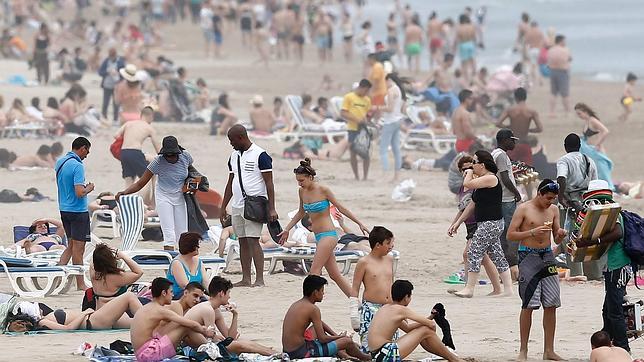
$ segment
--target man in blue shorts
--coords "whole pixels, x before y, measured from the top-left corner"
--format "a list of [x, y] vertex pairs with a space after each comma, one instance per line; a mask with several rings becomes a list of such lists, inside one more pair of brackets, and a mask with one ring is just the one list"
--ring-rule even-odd
[[358, 345], [344, 332], [337, 334], [326, 324], [322, 321], [320, 309], [314, 304], [322, 301], [324, 296], [324, 288], [327, 283], [325, 278], [315, 275], [308, 275], [303, 282], [303, 297], [291, 305], [284, 318], [282, 336], [283, 351], [288, 354], [291, 359], [299, 359], [315, 357], [333, 357], [346, 351], [343, 359], [348, 356], [365, 361], [371, 361], [370, 355], [361, 352]]
[[[94, 190], [94, 183], [85, 183], [85, 172], [83, 162], [90, 152], [91, 143], [84, 137], [77, 137], [72, 144], [72, 150], [57, 160], [55, 167], [59, 207], [62, 222], [68, 241], [68, 246], [60, 257], [59, 265], [67, 265], [71, 257], [73, 265], [82, 265], [85, 248], [85, 243], [90, 241], [90, 220], [88, 210], [87, 194]], [[76, 275], [78, 291], [86, 289], [83, 275]]]

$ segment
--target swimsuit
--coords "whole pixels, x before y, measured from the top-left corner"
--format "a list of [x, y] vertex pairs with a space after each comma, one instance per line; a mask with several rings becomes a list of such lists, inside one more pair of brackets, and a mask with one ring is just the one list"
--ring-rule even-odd
[[337, 241], [338, 236], [337, 232], [334, 230], [329, 230], [331, 231], [327, 231], [319, 233], [315, 233], [316, 244], [320, 242], [322, 238], [327, 237], [334, 237]]
[[155, 332], [152, 336], [152, 338], [142, 345], [139, 349], [135, 351], [136, 360], [140, 362], [155, 362], [163, 360], [167, 358], [173, 357], [177, 354], [175, 348], [170, 338], [166, 335], [162, 336]]
[[87, 314], [85, 324], [86, 324], [85, 329], [88, 330], [93, 330], [93, 327], [91, 321], [90, 323], [90, 319], [91, 315], [95, 312], [90, 312], [92, 313]]
[[465, 41], [460, 43], [459, 46], [459, 56], [462, 62], [470, 60], [474, 58], [475, 50], [476, 47], [474, 42], [470, 40], [469, 41]]
[[[368, 338], [368, 334], [371, 323], [373, 319], [378, 311], [383, 305], [378, 303], [369, 302], [364, 299], [360, 308], [360, 327], [358, 333], [360, 337], [360, 347], [363, 352], [368, 353], [369, 351]], [[393, 340], [397, 340], [399, 336], [397, 331], [393, 336]]]
[[304, 211], [308, 212], [309, 213], [319, 213], [324, 211], [330, 207], [330, 203], [329, 201], [325, 199], [326, 200], [322, 200], [310, 203], [304, 203], [303, 206]]
[[372, 361], [379, 362], [398, 362], [402, 361], [399, 350], [398, 345], [394, 342], [388, 342], [381, 347], [375, 351], [371, 351]]
[[[191, 274], [189, 269], [184, 263], [176, 259], [172, 262], [179, 261], [183, 267], [186, 276], [188, 280], [188, 283], [192, 282], [203, 283], [202, 267], [201, 260], [198, 262], [196, 275]], [[167, 275], [167, 279], [173, 283], [172, 287], [174, 298], [178, 299], [183, 295], [183, 290], [177, 282], [175, 277], [172, 273], [172, 265], [170, 265]]]
[[430, 50], [436, 50], [441, 48], [442, 46], [442, 39], [440, 38], [432, 38], [430, 41]]
[[519, 293], [522, 300], [522, 309], [538, 309], [542, 304], [544, 308], [553, 307], [557, 307], [561, 306], [559, 280], [554, 256], [550, 247], [538, 249], [526, 247], [520, 244], [518, 251], [519, 263], [518, 262], [519, 274]]
[[471, 139], [467, 138], [469, 139], [460, 139], [456, 140], [455, 147], [455, 151], [456, 149], [457, 153], [464, 152], [468, 152], [469, 149], [472, 144], [474, 144], [475, 140]]
[[412, 56], [418, 55], [421, 53], [422, 47], [421, 47], [420, 43], [411, 43], [407, 44], [405, 49], [407, 55]]
[[322, 343], [316, 339], [314, 340], [305, 340], [305, 343], [295, 350], [290, 352], [286, 352], [291, 359], [299, 359], [315, 357], [334, 357], [338, 352], [337, 344], [334, 340], [328, 343]]
[[598, 131], [595, 131], [589, 128], [586, 128], [583, 133], [583, 136], [587, 139], [599, 133]]

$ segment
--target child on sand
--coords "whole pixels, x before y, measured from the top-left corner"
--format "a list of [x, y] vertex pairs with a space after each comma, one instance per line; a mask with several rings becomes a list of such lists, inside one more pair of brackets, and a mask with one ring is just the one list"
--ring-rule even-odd
[[634, 95], [633, 91], [637, 80], [638, 79], [636, 75], [632, 73], [628, 73], [626, 79], [626, 83], [620, 103], [621, 103], [624, 109], [624, 113], [618, 117], [620, 121], [626, 121], [629, 116], [632, 112], [632, 106], [635, 101], [640, 102], [642, 101], [642, 97], [638, 97]]
[[[435, 323], [427, 318], [412, 311], [408, 306], [411, 301], [413, 286], [408, 280], [396, 280], [391, 287], [391, 295], [392, 303], [382, 306], [373, 318], [369, 331], [369, 339], [368, 344], [372, 360], [378, 362], [399, 362], [410, 354], [420, 345], [427, 351], [442, 357], [449, 361], [461, 361], [441, 341], [435, 332]], [[396, 340], [395, 335], [398, 329], [402, 330], [407, 334]]]
[[[359, 314], [359, 318], [352, 318], [352, 327], [359, 330], [362, 352], [368, 352], [368, 333], [371, 322], [376, 313], [382, 306], [391, 302], [391, 297], [390, 292], [393, 281], [393, 257], [387, 254], [394, 248], [394, 237], [392, 232], [381, 226], [375, 226], [369, 234], [369, 241], [371, 248], [370, 254], [360, 259], [357, 263], [352, 285], [352, 291], [350, 304], [352, 315], [357, 308], [359, 294], [361, 285], [364, 284], [364, 291], [362, 299], [362, 303]], [[358, 323], [355, 323], [354, 319], [358, 319]]]
[[[291, 359], [297, 359], [315, 357], [333, 357], [343, 350], [350, 356], [365, 361], [370, 361], [370, 356], [361, 352], [359, 348], [345, 332], [337, 334], [326, 324], [322, 321], [320, 309], [314, 304], [323, 301], [325, 287], [327, 280], [321, 276], [308, 275], [303, 282], [303, 297], [291, 305], [284, 318], [282, 333], [282, 343], [284, 352], [288, 354]], [[305, 333], [312, 323], [317, 339], [305, 339]]]
[[[130, 333], [132, 344], [135, 350], [136, 358], [138, 362], [148, 362], [159, 361], [176, 355], [176, 346], [186, 337], [200, 335], [210, 338], [214, 338], [214, 332], [194, 321], [187, 319], [164, 307], [171, 304], [173, 295], [170, 281], [160, 277], [153, 280], [151, 285], [152, 301], [144, 306], [135, 314]], [[171, 322], [161, 327], [161, 322]]]

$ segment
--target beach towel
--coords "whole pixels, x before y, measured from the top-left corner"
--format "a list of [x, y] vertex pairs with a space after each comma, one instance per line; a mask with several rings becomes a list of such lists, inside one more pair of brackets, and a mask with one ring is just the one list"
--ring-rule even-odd
[[129, 333], [129, 329], [98, 329], [96, 330], [38, 330], [22, 332], [13, 332], [7, 331], [3, 332], [4, 335], [11, 336], [38, 335], [63, 334], [86, 333], [114, 333], [125, 332]]
[[581, 145], [580, 152], [585, 155], [586, 155], [594, 161], [596, 165], [598, 178], [607, 182], [611, 190], [615, 190], [615, 187], [612, 181], [613, 162], [605, 153], [601, 152], [594, 146], [588, 144], [585, 139], [581, 139]]

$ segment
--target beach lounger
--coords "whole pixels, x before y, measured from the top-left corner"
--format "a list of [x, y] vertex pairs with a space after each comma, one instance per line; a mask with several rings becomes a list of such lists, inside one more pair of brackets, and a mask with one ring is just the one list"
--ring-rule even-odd
[[[90, 223], [91, 227], [91, 232], [93, 232], [96, 227], [100, 226], [107, 225], [111, 226], [114, 238], [118, 238], [120, 235], [120, 228], [117, 219], [115, 210], [105, 209], [107, 210], [99, 209], [100, 210], [95, 210], [92, 214]], [[105, 221], [100, 219], [99, 216], [105, 217], [110, 219], [110, 221]]]
[[37, 123], [28, 123], [26, 124], [16, 124], [4, 127], [1, 131], [1, 136], [4, 138], [21, 138], [29, 136], [48, 136], [48, 128], [41, 124]]
[[[51, 266], [46, 261], [38, 262], [30, 259], [20, 258], [0, 257], [0, 267], [9, 280], [11, 287], [20, 297], [31, 298], [41, 298], [50, 295], [59, 294], [65, 287], [70, 274], [64, 267], [55, 266]], [[46, 281], [42, 287], [39, 282], [42, 278]]]
[[302, 104], [302, 100], [300, 96], [288, 95], [285, 98], [286, 104], [292, 115], [293, 120], [297, 126], [293, 136], [297, 138], [308, 137], [323, 137], [330, 143], [336, 143], [335, 137], [346, 137], [346, 124], [341, 123], [330, 120], [322, 124], [315, 124], [305, 120], [300, 111]]
[[[426, 146], [430, 147], [440, 154], [444, 154], [454, 147], [457, 138], [452, 134], [446, 135], [436, 135], [429, 127], [424, 129], [414, 129], [410, 130], [403, 143], [404, 147], [408, 149], [414, 149]], [[419, 112], [427, 112], [432, 120], [436, 118], [432, 110], [429, 106], [419, 107], [421, 106], [409, 106], [406, 113], [415, 126], [423, 123], [419, 116]], [[450, 124], [446, 124], [448, 130], [452, 128]]]

